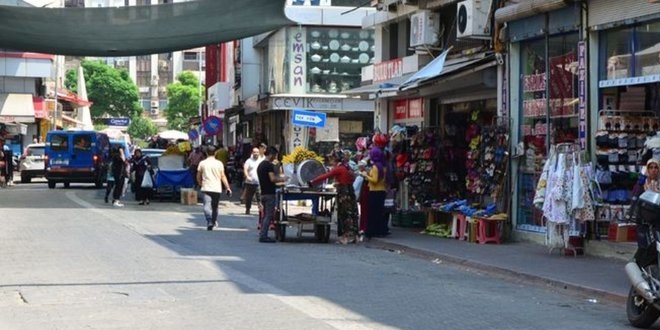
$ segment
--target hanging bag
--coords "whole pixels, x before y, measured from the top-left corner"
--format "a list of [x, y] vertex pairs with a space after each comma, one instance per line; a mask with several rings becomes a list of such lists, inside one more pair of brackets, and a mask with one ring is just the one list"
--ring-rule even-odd
[[141, 184], [141, 187], [144, 188], [153, 188], [153, 179], [152, 179], [150, 174], [147, 171], [143, 177]]

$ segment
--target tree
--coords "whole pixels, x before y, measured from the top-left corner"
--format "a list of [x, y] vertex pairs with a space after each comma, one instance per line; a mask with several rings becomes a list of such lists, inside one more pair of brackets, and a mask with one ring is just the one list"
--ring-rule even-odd
[[[81, 64], [83, 68], [88, 98], [93, 104], [90, 108], [90, 112], [93, 119], [99, 118], [108, 115], [114, 117], [127, 117], [131, 118], [140, 115], [143, 110], [139, 101], [139, 94], [137, 86], [131, 79], [128, 73], [125, 69], [116, 69], [100, 61], [83, 60]], [[66, 74], [65, 86], [73, 91], [77, 91], [78, 70], [69, 70]]]
[[157, 127], [150, 118], [146, 118], [141, 116], [137, 116], [132, 119], [127, 129], [128, 134], [132, 137], [142, 139], [155, 135], [159, 129]]
[[178, 81], [167, 86], [168, 106], [164, 111], [168, 121], [167, 128], [184, 131], [189, 127], [188, 122], [191, 117], [198, 116], [200, 96], [200, 88], [198, 79], [191, 71], [184, 71], [177, 76]]

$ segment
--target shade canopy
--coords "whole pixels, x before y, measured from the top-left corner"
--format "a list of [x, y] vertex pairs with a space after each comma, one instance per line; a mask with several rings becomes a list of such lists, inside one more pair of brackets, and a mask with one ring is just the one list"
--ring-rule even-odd
[[285, 0], [196, 0], [187, 2], [140, 6], [89, 8], [43, 8], [0, 5], [0, 48], [63, 55], [88, 56], [105, 56], [109, 57], [154, 54], [187, 49], [239, 39], [278, 29], [284, 26], [295, 24], [287, 18], [284, 12]]
[[159, 133], [158, 132], [158, 136], [163, 139], [170, 140], [189, 140], [188, 134], [180, 131], [174, 130], [167, 130]]

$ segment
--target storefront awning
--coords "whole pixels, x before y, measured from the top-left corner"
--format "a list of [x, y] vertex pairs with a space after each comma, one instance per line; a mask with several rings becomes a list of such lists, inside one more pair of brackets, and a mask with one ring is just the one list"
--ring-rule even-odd
[[67, 122], [76, 124], [77, 125], [83, 125], [84, 123], [76, 119], [66, 115], [62, 115], [62, 120]]
[[0, 122], [20, 122], [29, 123], [34, 122], [35, 116], [34, 118], [35, 113], [32, 94], [6, 93], [0, 93]]
[[60, 88], [58, 91], [57, 96], [60, 101], [65, 101], [71, 103], [73, 108], [77, 108], [82, 107], [89, 106], [93, 105], [93, 102], [81, 99], [77, 94], [69, 90]]
[[441, 78], [447, 77], [477, 66], [484, 64], [495, 65], [496, 63], [494, 55], [482, 54], [476, 57], [455, 59], [447, 62], [441, 55], [421, 69], [413, 76], [402, 84], [399, 89], [403, 91], [413, 89]]
[[294, 24], [284, 13], [285, 0], [196, 0], [183, 2], [136, 6], [94, 8], [49, 8], [0, 5], [0, 46], [9, 49], [52, 54], [86, 56], [124, 56], [154, 54], [192, 48], [234, 40], [238, 40]]
[[401, 84], [410, 78], [414, 74], [406, 74], [402, 76], [393, 78], [368, 85], [361, 86], [359, 87], [342, 92], [342, 94], [350, 95], [354, 96], [365, 95], [370, 95], [385, 94], [393, 92], [398, 92]]

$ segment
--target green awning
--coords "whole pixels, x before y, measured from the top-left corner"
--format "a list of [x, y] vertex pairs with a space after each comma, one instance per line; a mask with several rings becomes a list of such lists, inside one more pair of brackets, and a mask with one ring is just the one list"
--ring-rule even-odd
[[90, 56], [105, 56], [109, 57], [154, 54], [187, 49], [239, 39], [278, 29], [284, 26], [296, 24], [286, 17], [284, 11], [285, 0], [197, 0], [188, 2], [141, 6], [94, 8], [43, 8], [0, 5], [0, 48], [24, 51], [63, 55]]

